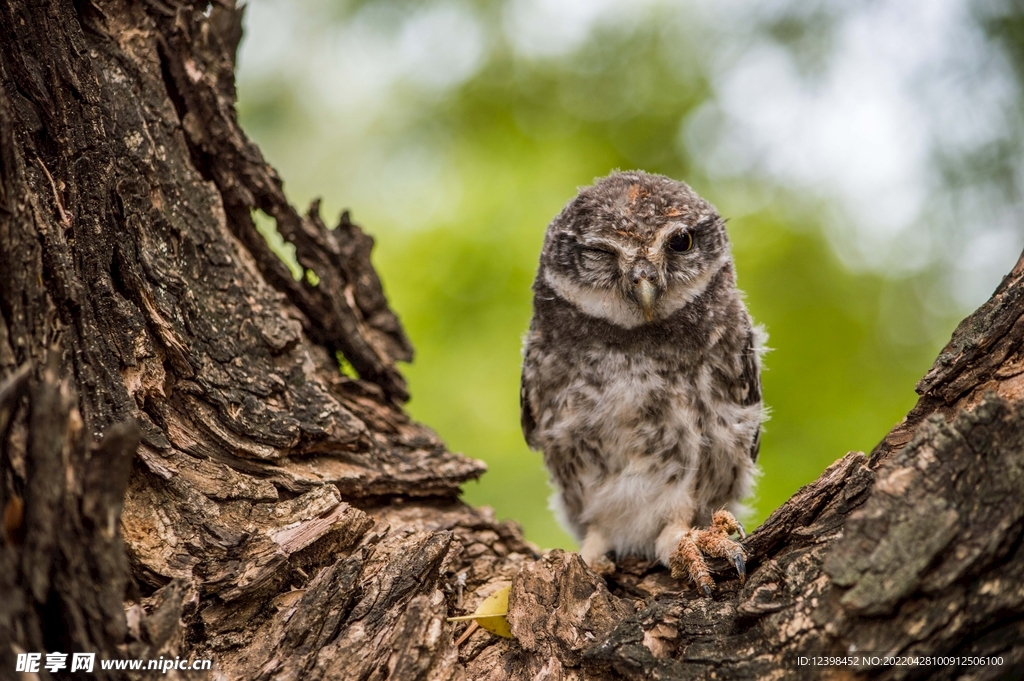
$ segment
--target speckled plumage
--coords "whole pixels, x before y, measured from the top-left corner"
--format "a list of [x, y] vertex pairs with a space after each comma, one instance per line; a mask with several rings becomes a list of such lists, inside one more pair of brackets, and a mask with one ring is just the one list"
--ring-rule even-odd
[[548, 226], [534, 288], [534, 314], [525, 343], [521, 398], [523, 432], [530, 447], [541, 450], [555, 491], [552, 504], [566, 527], [582, 542], [581, 554], [592, 565], [607, 553], [645, 555], [667, 565], [687, 531], [710, 523], [717, 509], [739, 510], [738, 503], [751, 492], [764, 414], [759, 379], [762, 332], [754, 326], [738, 291], [724, 223], [717, 211], [684, 183], [641, 172], [615, 173], [582, 190]]

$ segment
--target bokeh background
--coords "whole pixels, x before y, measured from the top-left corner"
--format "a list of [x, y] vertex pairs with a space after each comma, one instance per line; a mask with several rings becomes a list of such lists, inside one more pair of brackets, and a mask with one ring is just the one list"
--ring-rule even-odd
[[[406, 371], [413, 397], [410, 412], [437, 430], [453, 449], [488, 461], [490, 472], [465, 488], [465, 498], [524, 524], [527, 537], [543, 547], [573, 547], [546, 509], [548, 489], [540, 456], [527, 450], [519, 430], [520, 343], [530, 316], [530, 288], [545, 226], [579, 188], [614, 169], [640, 168], [686, 180], [728, 218], [739, 278], [753, 315], [771, 334], [763, 391], [773, 413], [764, 436], [753, 526], [848, 450], [869, 451], [915, 402], [914, 387], [961, 318], [985, 300], [1024, 248], [1024, 99], [1024, 8], [1011, 0], [686, 1], [650, 0], [252, 0], [247, 9], [238, 74], [241, 123], [284, 177], [290, 199], [301, 207], [319, 195], [329, 224], [344, 207], [378, 241], [374, 262], [418, 352]], [[271, 221], [257, 215], [267, 237], [291, 260]]]

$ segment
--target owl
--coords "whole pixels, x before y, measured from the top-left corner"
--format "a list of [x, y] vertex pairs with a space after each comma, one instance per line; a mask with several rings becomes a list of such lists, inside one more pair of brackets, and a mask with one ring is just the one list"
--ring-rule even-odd
[[610, 556], [640, 555], [663, 563], [677, 579], [689, 579], [710, 596], [713, 584], [703, 556], [727, 557], [744, 579], [746, 557], [740, 545], [728, 536], [743, 531], [734, 515], [753, 488], [764, 412], [759, 372], [765, 332], [753, 324], [737, 285], [724, 219], [686, 184], [660, 175], [632, 171], [614, 173], [579, 191], [547, 228], [534, 286], [533, 317], [525, 340], [521, 390], [521, 424], [527, 444], [542, 453], [554, 492], [551, 504], [564, 527], [579, 540], [581, 557], [600, 574], [615, 570]]

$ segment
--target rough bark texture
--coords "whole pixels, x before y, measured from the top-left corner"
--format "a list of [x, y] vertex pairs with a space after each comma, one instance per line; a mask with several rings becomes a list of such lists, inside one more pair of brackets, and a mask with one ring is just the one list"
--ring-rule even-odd
[[[888, 678], [1011, 678], [1024, 674], [1024, 256], [987, 304], [965, 321], [919, 386], [920, 402], [868, 457], [852, 452], [799, 492], [746, 541], [751, 573], [744, 586], [718, 565], [719, 591], [705, 600], [655, 566], [629, 561], [605, 581], [571, 553], [536, 554], [516, 529], [458, 501], [458, 486], [484, 471], [481, 463], [450, 453], [430, 430], [409, 420], [400, 407], [408, 394], [395, 364], [412, 352], [368, 259], [372, 241], [344, 215], [335, 229], [326, 229], [315, 204], [303, 216], [288, 204], [278, 177], [236, 125], [233, 71], [242, 15], [228, 0], [195, 6], [175, 0], [77, 2], [0, 0], [0, 509], [0, 678], [12, 678], [17, 652], [96, 651], [104, 658], [209, 657], [219, 679], [801, 678], [826, 671], [798, 666], [797, 656], [846, 653], [1003, 656], [1002, 666], [890, 666], [868, 663], [827, 673]], [[511, 583], [511, 640], [478, 631], [456, 648], [447, 617], [471, 611], [483, 598]], [[253, 227], [252, 211], [266, 211], [315, 277], [295, 281]], [[347, 379], [339, 371], [335, 353], [342, 353], [362, 378]], [[98, 679], [125, 676], [127, 672], [95, 671]]]

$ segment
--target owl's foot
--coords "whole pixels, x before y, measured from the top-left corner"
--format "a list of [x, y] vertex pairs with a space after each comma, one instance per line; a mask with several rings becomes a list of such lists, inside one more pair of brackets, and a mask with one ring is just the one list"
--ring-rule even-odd
[[724, 510], [714, 513], [711, 527], [703, 530], [691, 529], [684, 534], [669, 561], [673, 578], [680, 579], [687, 578], [698, 586], [710, 598], [714, 585], [704, 559], [704, 555], [729, 559], [736, 568], [741, 583], [745, 582], [746, 570], [746, 556], [741, 546], [728, 537], [733, 533], [738, 533], [742, 539], [745, 535], [742, 527], [732, 514]]
[[608, 556], [611, 546], [601, 531], [592, 527], [587, 530], [580, 547], [580, 554], [585, 563], [599, 576], [606, 576], [612, 574], [616, 568], [615, 564]]
[[616, 565], [607, 555], [602, 555], [591, 563], [589, 565], [596, 574], [603, 577], [610, 575], [616, 571]]

